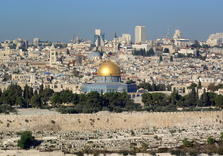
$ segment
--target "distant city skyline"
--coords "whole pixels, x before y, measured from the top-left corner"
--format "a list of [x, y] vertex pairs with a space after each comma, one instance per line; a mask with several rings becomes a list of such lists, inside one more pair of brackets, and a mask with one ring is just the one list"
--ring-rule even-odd
[[41, 40], [64, 41], [69, 41], [75, 36], [79, 36], [80, 38], [93, 40], [94, 31], [98, 28], [105, 32], [105, 39], [112, 39], [116, 32], [118, 36], [128, 33], [132, 35], [132, 40], [134, 40], [134, 29], [136, 25], [144, 25], [146, 28], [147, 36], [149, 40], [163, 37], [173, 35], [175, 29], [179, 29], [183, 32], [183, 36], [192, 40], [207, 40], [210, 33], [223, 32], [223, 23], [222, 16], [223, 12], [222, 8], [223, 4], [223, 0], [186, 0], [182, 1], [176, 0], [98, 0], [62, 0], [20, 0], [6, 0], [1, 2], [0, 9], [1, 18], [0, 29], [0, 41], [9, 40], [20, 37], [29, 40], [36, 37], [40, 38]]

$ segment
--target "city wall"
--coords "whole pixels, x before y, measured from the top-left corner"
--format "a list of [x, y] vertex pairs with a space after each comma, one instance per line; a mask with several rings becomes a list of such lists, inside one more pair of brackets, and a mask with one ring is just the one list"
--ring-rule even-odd
[[154, 128], [162, 128], [166, 127], [173, 128], [187, 128], [195, 126], [211, 126], [216, 127], [223, 128], [223, 111], [215, 111], [213, 112], [184, 112], [154, 113], [144, 112], [122, 113], [111, 113], [103, 112], [95, 114], [76, 114], [70, 115], [71, 114], [66, 114], [38, 115], [0, 115], [0, 132], [13, 131], [35, 130], [36, 131], [89, 131], [102, 130], [131, 129]]

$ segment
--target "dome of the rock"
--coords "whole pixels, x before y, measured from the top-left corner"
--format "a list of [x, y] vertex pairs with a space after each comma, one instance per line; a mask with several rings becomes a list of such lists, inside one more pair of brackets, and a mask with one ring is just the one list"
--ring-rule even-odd
[[107, 62], [102, 63], [99, 68], [97, 74], [99, 76], [120, 76], [120, 72], [121, 74], [119, 66], [114, 63], [110, 61], [105, 61]]

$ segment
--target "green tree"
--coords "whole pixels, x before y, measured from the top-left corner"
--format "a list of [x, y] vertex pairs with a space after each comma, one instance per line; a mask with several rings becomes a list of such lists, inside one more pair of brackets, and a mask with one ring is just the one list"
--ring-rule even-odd
[[140, 88], [147, 89], [148, 91], [152, 91], [152, 87], [150, 83], [148, 83], [142, 82], [144, 83], [140, 83], [137, 87], [139, 90]]
[[150, 108], [153, 107], [153, 103], [154, 105], [153, 101], [152, 94], [148, 93], [144, 93], [143, 95], [142, 93], [142, 102], [144, 103], [144, 107], [146, 108]]
[[104, 102], [103, 107], [108, 107], [109, 111], [121, 112], [122, 111], [129, 111], [136, 110], [140, 109], [139, 105], [135, 104], [131, 98], [130, 98], [128, 94], [124, 92], [125, 93], [121, 93], [117, 92], [118, 93], [105, 93], [103, 96]]
[[221, 95], [216, 95], [215, 98], [215, 102], [217, 107], [223, 108], [223, 96]]
[[170, 96], [170, 101], [171, 105], [173, 105], [177, 106], [180, 100], [182, 100], [182, 96], [176, 91], [173, 91]]
[[51, 103], [55, 106], [63, 103], [63, 99], [61, 99], [60, 93], [57, 92], [56, 91], [50, 99]]
[[166, 95], [162, 93], [153, 93], [152, 96], [154, 104], [161, 105], [165, 105], [166, 99]]
[[33, 96], [32, 97], [30, 103], [32, 106], [32, 107], [37, 108], [41, 108], [43, 105], [41, 98], [41, 96], [39, 95], [35, 95]]
[[32, 135], [32, 132], [28, 131], [25, 131], [20, 134], [21, 135], [19, 140], [18, 141], [18, 146], [23, 149], [30, 149], [30, 147], [34, 145], [35, 139]]
[[205, 106], [215, 106], [216, 105], [215, 102], [216, 93], [209, 92], [205, 93], [207, 94], [207, 98], [208, 98], [205, 104]]
[[2, 103], [11, 105], [12, 106], [16, 104], [16, 98], [22, 96], [22, 93], [23, 91], [21, 87], [15, 84], [11, 84], [2, 94], [1, 99]]
[[34, 95], [33, 90], [33, 88], [28, 86], [29, 85], [25, 85], [23, 93], [23, 97], [25, 101], [26, 105], [27, 108], [29, 106], [31, 97]]
[[155, 91], [166, 91], [166, 85], [164, 84], [160, 84], [156, 85], [155, 89], [157, 90]]
[[190, 107], [197, 106], [199, 101], [197, 100], [199, 100], [198, 97], [195, 87], [193, 87], [191, 91], [188, 95], [184, 96], [183, 106]]
[[43, 92], [44, 88], [43, 84], [41, 84], [39, 90], [39, 94], [41, 94]]
[[82, 101], [82, 103], [80, 103], [82, 106], [82, 112], [85, 113], [92, 113], [97, 112], [102, 110], [103, 106], [103, 99], [98, 92], [91, 92], [86, 95], [86, 100]]
[[45, 105], [46, 105], [52, 95], [53, 95], [54, 91], [53, 90], [49, 88], [46, 88], [42, 90], [39, 94], [39, 95], [41, 98], [42, 103]]
[[55, 105], [59, 105], [63, 103], [67, 103], [78, 104], [79, 102], [79, 95], [77, 94], [73, 94], [72, 91], [67, 90], [63, 90], [63, 91], [55, 93], [53, 95], [50, 99], [51, 103]]
[[16, 105], [19, 105], [21, 107], [25, 107], [26, 106], [26, 102], [23, 97], [16, 97]]
[[[157, 108], [161, 109], [159, 108], [163, 108], [168, 106], [169, 102], [168, 96], [164, 95], [166, 94], [158, 93], [144, 93], [142, 96], [142, 101], [144, 104], [145, 109], [150, 111], [154, 111], [159, 109]], [[162, 110], [159, 110], [159, 112], [160, 111]]]
[[157, 91], [157, 87], [155, 83], [152, 83], [151, 87], [151, 91]]
[[202, 95], [201, 96], [199, 106], [206, 106], [209, 102], [209, 100], [208, 93], [204, 90]]
[[11, 112], [16, 112], [16, 110], [11, 106], [7, 104], [0, 104], [0, 113], [4, 113], [9, 114]]

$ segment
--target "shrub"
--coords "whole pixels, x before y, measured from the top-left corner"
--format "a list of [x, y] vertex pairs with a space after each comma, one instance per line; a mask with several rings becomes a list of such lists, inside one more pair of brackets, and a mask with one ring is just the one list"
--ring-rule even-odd
[[220, 138], [223, 142], [223, 132], [221, 132], [220, 137]]
[[12, 112], [16, 112], [16, 110], [11, 106], [7, 104], [0, 104], [0, 113], [10, 114], [8, 113]]
[[30, 149], [31, 146], [35, 145], [35, 141], [36, 142], [34, 137], [32, 136], [32, 132], [28, 131], [23, 131], [25, 132], [21, 132], [20, 135], [21, 135], [19, 140], [18, 141], [18, 146], [23, 149]]
[[182, 151], [178, 149], [174, 150], [173, 149], [170, 153], [173, 155], [182, 156], [187, 156], [185, 155], [187, 154]]
[[193, 142], [188, 140], [186, 137], [183, 141], [183, 146], [188, 147], [192, 147], [193, 146]]
[[207, 143], [210, 144], [214, 144], [216, 142], [214, 138], [210, 137], [207, 139]]

